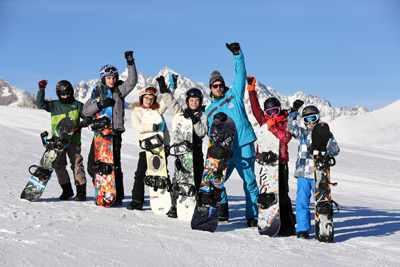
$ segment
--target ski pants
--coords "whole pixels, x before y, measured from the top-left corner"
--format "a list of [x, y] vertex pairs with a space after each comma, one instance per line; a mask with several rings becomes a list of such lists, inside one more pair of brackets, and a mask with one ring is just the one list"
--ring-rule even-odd
[[279, 163], [279, 202], [280, 210], [281, 230], [290, 230], [294, 229], [296, 222], [295, 216], [292, 209], [291, 200], [289, 196], [289, 186], [288, 181], [289, 177], [288, 172], [288, 167], [287, 163]]
[[77, 185], [81, 185], [86, 184], [86, 180], [83, 162], [83, 159], [81, 155], [81, 145], [71, 144], [65, 148], [60, 157], [55, 165], [55, 171], [57, 175], [58, 179], [60, 185], [64, 185], [70, 183], [70, 178], [68, 173], [66, 169], [67, 163], [67, 154], [71, 165], [71, 170], [73, 171], [75, 183]]
[[[258, 209], [257, 204], [258, 196], [259, 192], [254, 171], [255, 165], [255, 150], [253, 142], [248, 144], [241, 147], [233, 147], [233, 155], [229, 162], [226, 175], [225, 182], [227, 181], [235, 168], [239, 174], [243, 181], [243, 186], [245, 194], [246, 204], [246, 219], [258, 219]], [[225, 186], [225, 190], [222, 194], [221, 204], [228, 203], [228, 199]]]
[[306, 231], [310, 231], [311, 227], [311, 222], [309, 205], [311, 196], [314, 191], [314, 180], [301, 177], [297, 177], [297, 186], [296, 209], [296, 217], [297, 223], [296, 232]]
[[[113, 137], [113, 154], [114, 160], [115, 176], [116, 194], [116, 198], [119, 199], [124, 199], [123, 172], [122, 174], [121, 163], [121, 159], [122, 137], [122, 132], [115, 132], [115, 134]], [[94, 184], [94, 182], [95, 174], [90, 171], [90, 166], [94, 161], [95, 158], [94, 153], [94, 140], [93, 140], [91, 145], [90, 150], [88, 157], [87, 169], [89, 174], [92, 178]]]

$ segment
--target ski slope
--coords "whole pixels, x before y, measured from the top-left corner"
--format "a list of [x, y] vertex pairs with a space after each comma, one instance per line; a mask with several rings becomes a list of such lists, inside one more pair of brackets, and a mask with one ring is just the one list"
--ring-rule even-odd
[[[321, 243], [315, 240], [313, 230], [309, 240], [300, 240], [295, 237], [274, 237], [260, 236], [256, 229], [246, 227], [244, 194], [240, 177], [235, 171], [226, 184], [230, 201], [230, 222], [219, 225], [215, 233], [192, 231], [189, 223], [151, 213], [147, 191], [144, 211], [130, 211], [125, 208], [131, 200], [131, 192], [139, 151], [137, 138], [130, 123], [130, 110], [127, 111], [126, 131], [123, 136], [122, 161], [126, 197], [122, 207], [104, 208], [95, 206], [93, 199], [93, 185], [88, 181], [88, 202], [58, 201], [61, 189], [54, 175], [41, 199], [34, 203], [18, 199], [29, 178], [28, 167], [33, 164], [37, 164], [44, 150], [39, 135], [44, 130], [50, 131], [50, 114], [42, 110], [0, 106], [0, 150], [2, 193], [0, 197], [0, 266], [7, 266], [399, 266], [400, 258], [400, 172], [399, 123], [398, 119], [381, 115], [385, 113], [396, 114], [400, 113], [400, 101], [385, 108], [357, 117], [339, 118], [330, 125], [342, 151], [337, 158], [337, 165], [332, 170], [332, 180], [338, 182], [338, 186], [333, 188], [333, 199], [341, 204], [341, 212], [335, 215], [335, 239], [333, 244]], [[297, 148], [297, 140], [290, 142], [290, 195], [294, 208], [296, 196], [296, 181], [293, 177], [294, 165]], [[82, 140], [83, 155], [86, 161], [92, 136], [91, 132], [84, 128]], [[382, 124], [385, 128], [371, 132], [374, 127]], [[169, 159], [169, 170], [173, 170], [173, 160]], [[166, 115], [169, 125], [171, 117]], [[380, 140], [386, 140], [382, 146]]]

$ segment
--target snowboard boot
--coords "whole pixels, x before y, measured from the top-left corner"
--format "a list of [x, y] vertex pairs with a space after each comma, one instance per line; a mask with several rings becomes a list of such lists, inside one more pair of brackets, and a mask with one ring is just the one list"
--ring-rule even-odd
[[278, 235], [283, 236], [291, 236], [295, 235], [295, 229], [293, 228], [288, 228], [286, 229], [280, 229], [278, 233]]
[[143, 203], [134, 201], [133, 199], [130, 204], [127, 207], [128, 210], [142, 210], [143, 208]]
[[309, 237], [309, 232], [307, 231], [301, 231], [297, 233], [297, 238], [306, 239], [310, 238]]
[[176, 207], [171, 206], [170, 210], [168, 211], [166, 215], [170, 218], [177, 218], [177, 211]]
[[77, 201], [86, 201], [86, 184], [78, 185], [77, 183], [76, 188], [76, 195], [74, 200]]
[[229, 208], [228, 203], [224, 203], [220, 204], [219, 221], [221, 222], [226, 221], [224, 222], [228, 222], [229, 216]]
[[120, 198], [116, 198], [113, 204], [113, 206], [121, 206], [122, 204], [122, 199]]
[[258, 225], [258, 219], [250, 218], [252, 219], [248, 219], [247, 222], [247, 226], [250, 227], [257, 227]]
[[67, 200], [73, 196], [74, 195], [71, 183], [68, 183], [60, 186], [62, 187], [63, 191], [59, 198], [61, 199], [59, 200]]

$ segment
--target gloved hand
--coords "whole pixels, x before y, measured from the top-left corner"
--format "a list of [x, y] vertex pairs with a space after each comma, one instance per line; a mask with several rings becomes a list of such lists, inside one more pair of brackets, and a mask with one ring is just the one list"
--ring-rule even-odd
[[197, 123], [199, 121], [197, 117], [194, 115], [195, 114], [191, 112], [187, 109], [185, 109], [185, 111], [183, 113], [184, 118], [188, 119], [189, 117], [191, 120], [193, 125]]
[[107, 107], [114, 106], [115, 104], [115, 100], [111, 98], [107, 98], [103, 99], [98, 102], [97, 101], [97, 105], [99, 109], [99, 110], [103, 110], [102, 109]]
[[162, 93], [169, 93], [169, 92], [166, 85], [164, 76], [159, 76], [161, 77], [156, 78], [157, 83], [158, 82], [161, 94]]
[[170, 85], [168, 86], [172, 89], [176, 89], [177, 87], [177, 80], [179, 76], [180, 75], [172, 74], [169, 77], [169, 79]]
[[47, 80], [42, 80], [38, 82], [39, 90], [45, 90], [45, 89], [47, 85]]
[[161, 122], [157, 124], [153, 124], [153, 131], [156, 132], [164, 132], [165, 130], [166, 122]]
[[219, 119], [221, 122], [222, 120], [222, 122], [227, 120], [227, 115], [225, 113], [221, 112], [219, 113], [218, 113], [215, 115], [214, 115], [213, 119], [216, 120], [214, 119]]
[[255, 86], [256, 80], [253, 76], [248, 76], [247, 79], [248, 84], [247, 86], [247, 90], [249, 91], [253, 91], [255, 90]]
[[126, 51], [125, 53], [125, 57], [128, 65], [132, 65], [134, 64], [133, 51]]
[[304, 101], [300, 100], [299, 98], [297, 101], [296, 99], [293, 103], [293, 107], [292, 107], [290, 112], [297, 112], [304, 103]]
[[72, 130], [72, 132], [77, 133], [75, 132], [80, 132], [82, 128], [83, 127], [82, 122], [80, 122], [75, 129]]
[[230, 44], [226, 43], [226, 47], [234, 54], [232, 55], [238, 55], [240, 50], [240, 46], [239, 43], [235, 42]]
[[270, 127], [276, 124], [276, 119], [274, 118], [270, 119], [267, 119], [267, 120], [268, 129], [272, 128]]

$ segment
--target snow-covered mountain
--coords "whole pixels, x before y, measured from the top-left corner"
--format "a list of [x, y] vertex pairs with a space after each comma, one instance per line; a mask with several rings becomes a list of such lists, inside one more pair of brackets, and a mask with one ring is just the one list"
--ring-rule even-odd
[[37, 108], [35, 103], [36, 99], [36, 97], [34, 94], [30, 94], [23, 90], [15, 87], [10, 84], [6, 81], [4, 79], [0, 78], [0, 105], [13, 106], [31, 108]]
[[[321, 110], [321, 115], [325, 121], [330, 121], [338, 117], [345, 116], [352, 116], [367, 113], [367, 109], [360, 107], [356, 107], [350, 110], [347, 107], [341, 108], [332, 107], [328, 101], [317, 97], [318, 96], [307, 95], [301, 92], [288, 96], [283, 95], [272, 88], [257, 81], [256, 89], [261, 106], [268, 97], [277, 97], [281, 102], [283, 108], [289, 108], [296, 99], [301, 99], [305, 102], [304, 106], [311, 104], [315, 105]], [[126, 100], [127, 104], [138, 101], [138, 97], [139, 91], [147, 87], [152, 86], [158, 88], [156, 78], [163, 74], [168, 84], [168, 79], [170, 74], [174, 73], [179, 75], [177, 88], [174, 93], [175, 98], [182, 104], [185, 104], [185, 94], [188, 89], [194, 87], [202, 90], [204, 97], [204, 104], [206, 105], [210, 102], [210, 98], [209, 94], [210, 90], [208, 84], [201, 82], [195, 82], [188, 78], [183, 76], [167, 67], [163, 67], [156, 76], [146, 77], [140, 73], [138, 73], [138, 82], [133, 92], [127, 96]], [[100, 83], [100, 79], [92, 79], [94, 80], [82, 81], [74, 86], [76, 94], [76, 98], [83, 102], [84, 102], [88, 99], [93, 88]], [[247, 92], [245, 95], [245, 102], [247, 113], [250, 114], [251, 112], [250, 104]], [[127, 76], [127, 70], [126, 68], [120, 76], [120, 80], [125, 80]], [[249, 116], [250, 120], [255, 124], [254, 116]], [[229, 83], [229, 79], [225, 78], [228, 85]]]

